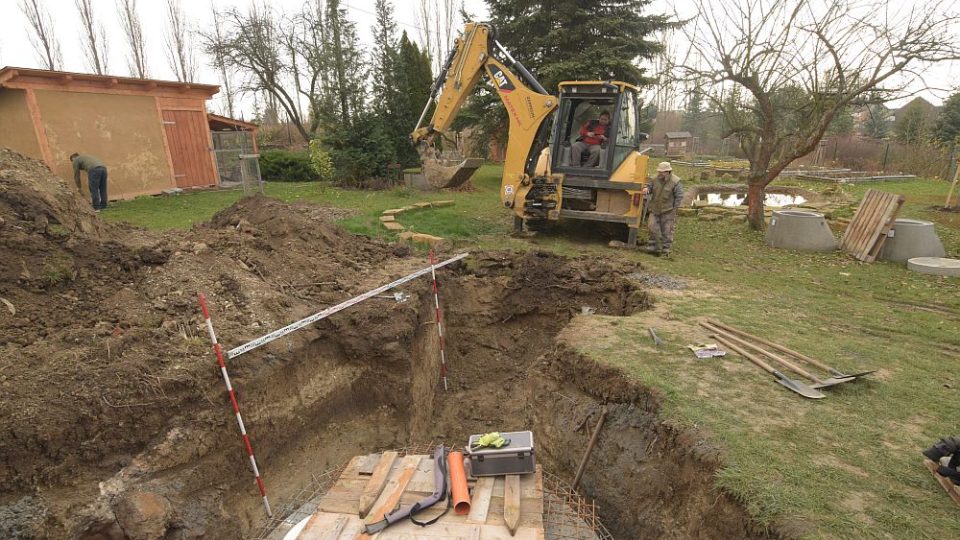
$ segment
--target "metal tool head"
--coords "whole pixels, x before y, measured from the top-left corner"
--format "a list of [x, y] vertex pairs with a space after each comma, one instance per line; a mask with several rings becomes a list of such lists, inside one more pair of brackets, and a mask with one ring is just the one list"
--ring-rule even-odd
[[778, 371], [774, 370], [774, 374], [780, 384], [793, 391], [805, 397], [812, 399], [821, 399], [826, 397], [826, 395], [811, 387], [805, 384], [787, 377]]
[[830, 369], [829, 371], [838, 378], [849, 378], [854, 379], [868, 375], [876, 372], [879, 370], [870, 370], [861, 372], [854, 374], [845, 374], [839, 371], [834, 369]]
[[815, 389], [823, 388], [854, 381], [857, 378], [850, 376], [844, 377], [832, 377], [825, 379], [821, 380], [815, 384], [809, 386]]

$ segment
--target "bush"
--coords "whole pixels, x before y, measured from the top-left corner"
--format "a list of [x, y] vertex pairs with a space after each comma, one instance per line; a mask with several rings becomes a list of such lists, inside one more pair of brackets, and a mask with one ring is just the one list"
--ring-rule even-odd
[[262, 179], [268, 181], [291, 182], [314, 181], [320, 178], [311, 163], [310, 154], [303, 152], [295, 152], [284, 150], [268, 150], [261, 152], [259, 160]]
[[333, 179], [336, 173], [331, 156], [322, 146], [319, 139], [310, 140], [309, 147], [309, 156], [312, 168], [318, 176], [320, 180], [329, 180]]

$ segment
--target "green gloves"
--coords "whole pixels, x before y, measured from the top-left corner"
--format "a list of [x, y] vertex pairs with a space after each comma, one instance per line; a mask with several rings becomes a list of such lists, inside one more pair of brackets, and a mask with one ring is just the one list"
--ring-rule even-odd
[[490, 432], [492, 433], [487, 433], [479, 437], [472, 446], [472, 449], [483, 448], [500, 448], [509, 444], [509, 439], [505, 439], [501, 437], [499, 432]]

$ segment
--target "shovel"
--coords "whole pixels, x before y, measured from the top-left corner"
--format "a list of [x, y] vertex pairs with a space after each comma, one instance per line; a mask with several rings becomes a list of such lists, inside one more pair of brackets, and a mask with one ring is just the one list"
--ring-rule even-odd
[[835, 377], [839, 379], [853, 379], [874, 373], [876, 370], [865, 371], [854, 374], [846, 374], [827, 365], [819, 361], [792, 350], [788, 348], [731, 327], [715, 320], [709, 320], [708, 322], [713, 325], [729, 332], [737, 334], [773, 348], [779, 351], [793, 356], [814, 366], [827, 371]]
[[716, 332], [720, 335], [740, 345], [747, 347], [768, 357], [785, 366], [792, 371], [816, 383], [810, 386], [817, 389], [836, 385], [855, 380], [852, 378], [830, 378], [822, 380], [806, 370], [787, 360], [745, 340], [729, 332], [725, 332], [707, 323], [701, 323], [706, 329]]
[[811, 388], [805, 384], [791, 379], [773, 368], [761, 359], [749, 353], [732, 343], [727, 341], [722, 336], [716, 335], [714, 337], [717, 341], [751, 361], [769, 373], [775, 376], [779, 384], [805, 397], [813, 399], [821, 399], [827, 396], [815, 389]]

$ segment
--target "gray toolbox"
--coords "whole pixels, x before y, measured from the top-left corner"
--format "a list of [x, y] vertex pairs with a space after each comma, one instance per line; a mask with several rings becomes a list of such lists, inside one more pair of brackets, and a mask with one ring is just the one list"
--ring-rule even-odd
[[476, 477], [489, 476], [497, 476], [511, 474], [527, 474], [535, 472], [535, 462], [533, 436], [532, 431], [522, 431], [520, 432], [501, 432], [500, 434], [504, 439], [508, 439], [509, 443], [500, 448], [483, 448], [473, 449], [474, 442], [483, 435], [470, 435], [466, 452], [470, 462], [472, 476]]

